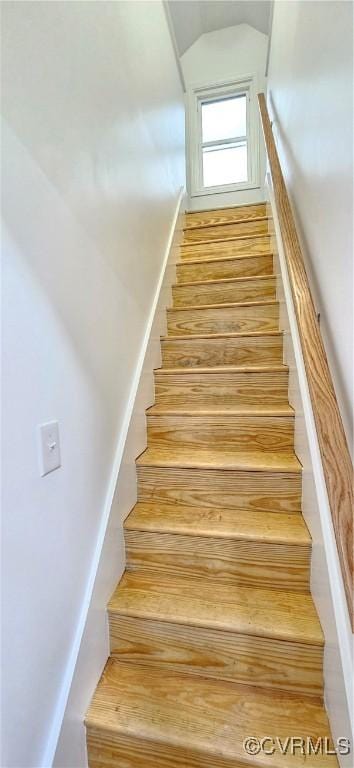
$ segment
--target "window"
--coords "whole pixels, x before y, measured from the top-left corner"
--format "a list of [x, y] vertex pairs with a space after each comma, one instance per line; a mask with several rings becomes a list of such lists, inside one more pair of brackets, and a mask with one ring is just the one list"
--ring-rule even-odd
[[201, 102], [202, 157], [203, 187], [212, 187], [222, 185], [235, 184], [248, 181], [247, 154], [247, 94], [233, 96], [212, 101]]
[[196, 195], [250, 188], [259, 186], [259, 139], [258, 116], [255, 103], [254, 77], [249, 76], [234, 82], [194, 89], [190, 92], [189, 105], [189, 158], [191, 195]]

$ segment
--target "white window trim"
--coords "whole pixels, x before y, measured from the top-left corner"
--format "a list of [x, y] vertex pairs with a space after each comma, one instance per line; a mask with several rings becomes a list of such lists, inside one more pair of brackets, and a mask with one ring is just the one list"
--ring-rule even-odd
[[[248, 74], [243, 76], [235, 77], [208, 85], [192, 85], [188, 90], [188, 146], [189, 168], [190, 196], [212, 195], [220, 193], [257, 188], [260, 188], [260, 128], [257, 104], [257, 76]], [[231, 95], [238, 92], [248, 94], [249, 98], [247, 114], [248, 154], [248, 178], [247, 182], [210, 187], [203, 187], [202, 164], [201, 131], [201, 110], [199, 106], [201, 101]]]

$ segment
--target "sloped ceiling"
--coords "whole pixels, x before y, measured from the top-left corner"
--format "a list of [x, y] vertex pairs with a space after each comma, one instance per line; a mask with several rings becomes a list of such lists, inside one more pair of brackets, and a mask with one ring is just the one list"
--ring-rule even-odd
[[202, 34], [242, 23], [246, 23], [254, 27], [259, 31], [268, 34], [270, 17], [271, 0], [168, 0], [168, 5], [173, 26], [179, 54], [181, 56]]

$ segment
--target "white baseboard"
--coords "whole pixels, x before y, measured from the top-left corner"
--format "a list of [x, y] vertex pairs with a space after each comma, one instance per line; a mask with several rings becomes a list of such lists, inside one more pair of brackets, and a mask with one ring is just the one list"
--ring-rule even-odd
[[153, 370], [160, 365], [160, 335], [165, 332], [166, 308], [170, 302], [171, 286], [174, 281], [177, 249], [182, 235], [182, 219], [185, 207], [184, 189], [180, 190], [163, 262], [127, 403], [124, 421], [119, 437], [101, 522], [87, 583], [86, 591], [70, 656], [65, 673], [56, 712], [40, 768], [86, 768], [87, 762], [84, 716], [96, 685], [109, 654], [109, 640], [106, 610], [106, 604], [125, 567], [124, 541], [122, 523], [136, 501], [136, 480], [135, 459], [146, 447], [145, 409], [154, 402]]
[[[267, 175], [267, 195], [269, 199], [275, 228], [274, 249], [276, 255], [277, 291], [280, 307], [280, 326], [284, 333], [284, 360], [289, 366], [289, 399], [295, 410], [295, 450], [303, 466], [303, 483], [302, 508], [304, 517], [312, 537], [311, 591], [319, 615], [325, 638], [324, 669], [324, 683], [325, 701], [334, 739], [342, 737], [350, 739], [353, 748], [353, 685], [354, 679], [352, 650], [353, 646], [350, 622], [330, 509], [308, 385], [285, 256], [282, 244], [279, 224], [270, 177]], [[339, 757], [341, 768], [351, 768], [353, 754]]]

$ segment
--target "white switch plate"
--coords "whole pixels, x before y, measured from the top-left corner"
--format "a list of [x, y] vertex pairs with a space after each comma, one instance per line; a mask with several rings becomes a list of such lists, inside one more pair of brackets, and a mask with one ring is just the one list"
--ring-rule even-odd
[[59, 427], [58, 422], [53, 421], [39, 426], [39, 451], [40, 473], [43, 476], [53, 471], [61, 466], [59, 435]]

